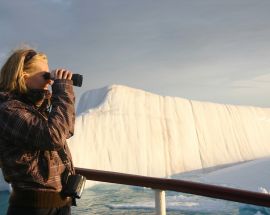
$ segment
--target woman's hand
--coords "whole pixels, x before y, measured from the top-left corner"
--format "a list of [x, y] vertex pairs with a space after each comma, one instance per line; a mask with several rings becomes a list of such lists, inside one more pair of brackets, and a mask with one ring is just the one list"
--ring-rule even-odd
[[57, 70], [53, 70], [51, 73], [51, 76], [54, 80], [59, 79], [66, 79], [71, 80], [72, 76], [72, 72], [68, 70], [64, 69], [55, 69]]

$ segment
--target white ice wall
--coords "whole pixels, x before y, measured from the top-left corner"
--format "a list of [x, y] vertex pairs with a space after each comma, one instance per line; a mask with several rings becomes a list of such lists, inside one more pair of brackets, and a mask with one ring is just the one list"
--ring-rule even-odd
[[75, 134], [70, 141], [70, 145], [76, 166], [81, 167], [153, 176], [168, 176], [175, 173], [241, 161], [254, 159], [270, 155], [269, 141], [270, 137], [270, 109], [266, 108], [226, 105], [195, 101], [179, 98], [161, 96], [124, 86], [113, 85], [101, 89], [87, 92], [80, 98], [78, 113], [76, 120]]

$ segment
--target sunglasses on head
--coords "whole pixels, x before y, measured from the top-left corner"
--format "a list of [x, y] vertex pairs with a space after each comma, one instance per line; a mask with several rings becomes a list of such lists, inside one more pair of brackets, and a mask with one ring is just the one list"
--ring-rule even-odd
[[33, 50], [29, 50], [29, 51], [25, 57], [24, 61], [24, 65], [25, 64], [31, 60], [36, 54], [37, 56], [37, 52]]

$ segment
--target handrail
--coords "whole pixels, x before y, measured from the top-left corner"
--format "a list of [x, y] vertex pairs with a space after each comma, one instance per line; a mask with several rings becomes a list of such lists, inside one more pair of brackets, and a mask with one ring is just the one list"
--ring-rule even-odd
[[162, 190], [167, 190], [186, 193], [209, 197], [226, 200], [256, 205], [261, 206], [270, 207], [270, 195], [268, 194], [261, 193], [231, 188], [188, 181], [172, 179], [149, 177], [129, 174], [98, 170], [94, 170], [82, 168], [76, 168], [76, 173], [83, 175], [88, 179], [86, 180], [92, 180], [104, 182], [121, 184], [145, 187]]

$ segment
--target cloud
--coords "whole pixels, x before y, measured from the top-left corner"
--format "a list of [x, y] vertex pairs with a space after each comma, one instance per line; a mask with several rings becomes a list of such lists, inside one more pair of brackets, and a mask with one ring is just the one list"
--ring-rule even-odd
[[250, 79], [245, 79], [234, 81], [232, 82], [231, 86], [235, 88], [270, 88], [270, 73], [262, 75], [261, 75], [254, 77]]
[[[228, 101], [239, 92], [239, 101], [242, 100], [243, 94], [248, 94], [255, 88], [259, 91], [268, 87], [267, 78], [263, 76], [269, 71], [270, 38], [270, 14], [268, 10], [270, 2], [266, 1], [240, 0], [217, 1], [213, 0], [197, 1], [173, 0], [169, 1], [153, 0], [124, 1], [120, 0], [111, 1], [101, 0], [40, 0], [36, 1], [4, 0], [0, 2], [0, 23], [1, 27], [0, 42], [1, 51], [5, 52], [24, 42], [31, 44], [48, 54], [50, 67], [64, 66], [84, 75], [85, 79], [83, 87], [75, 90], [79, 92], [91, 88], [96, 88], [115, 83], [124, 84], [145, 89], [151, 89], [152, 93], [162, 91], [169, 95], [176, 95], [176, 92], [181, 92], [188, 97], [190, 95], [211, 100], [215, 98]], [[225, 97], [231, 89], [231, 95]], [[247, 96], [253, 102], [256, 96], [252, 98]]]

